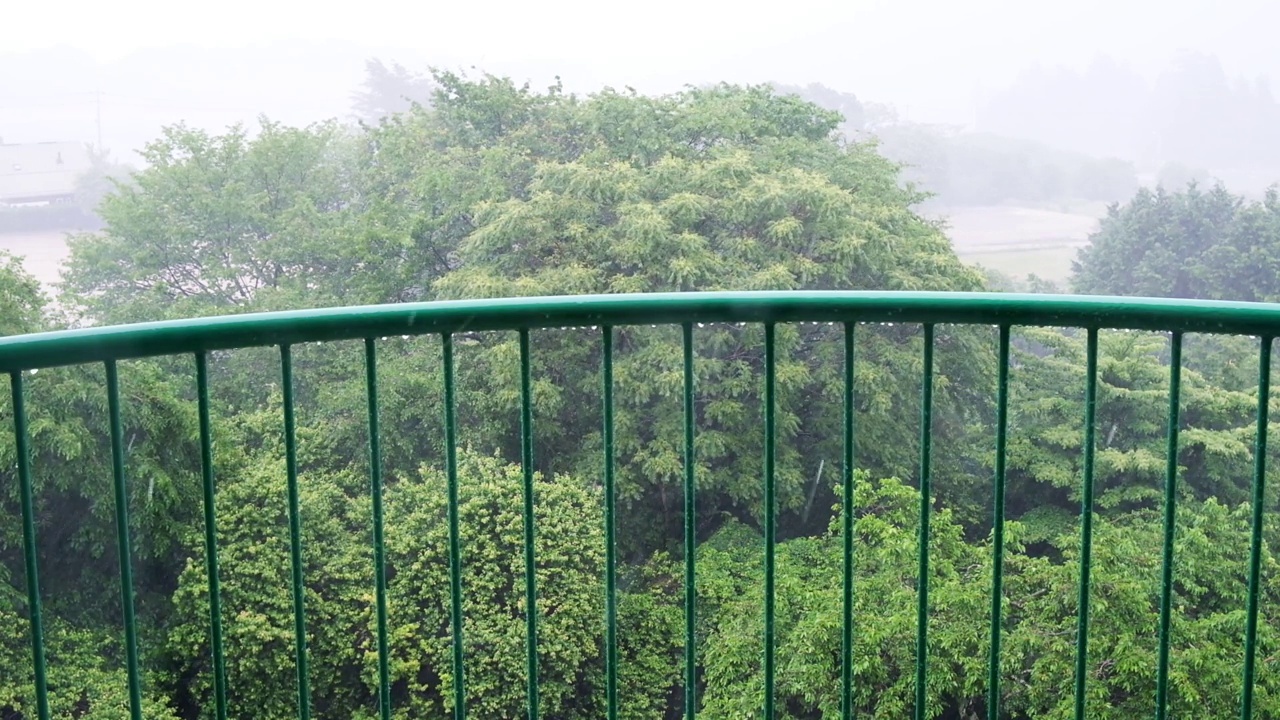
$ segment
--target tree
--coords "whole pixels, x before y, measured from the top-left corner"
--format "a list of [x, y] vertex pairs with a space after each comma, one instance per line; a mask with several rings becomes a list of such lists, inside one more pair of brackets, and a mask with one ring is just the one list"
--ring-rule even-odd
[[[230, 312], [289, 304], [289, 292], [306, 293], [310, 303], [321, 303], [319, 292], [342, 298], [346, 287], [336, 284], [343, 275], [357, 283], [352, 267], [335, 268], [350, 259], [343, 220], [360, 198], [351, 185], [343, 132], [336, 124], [322, 124], [306, 129], [287, 128], [264, 120], [261, 133], [253, 139], [239, 126], [218, 137], [179, 125], [169, 128], [141, 153], [149, 167], [134, 175], [134, 183], [119, 187], [104, 199], [98, 209], [106, 225], [101, 233], [73, 236], [63, 285], [64, 297], [97, 322], [122, 322]], [[317, 274], [333, 283], [312, 284]]]
[[[1026, 523], [1028, 537], [1043, 538], [1078, 514], [1083, 471], [1081, 449], [1084, 438], [1085, 351], [1083, 333], [1029, 328], [1017, 333], [1013, 356], [1008, 449], [1009, 515]], [[1161, 508], [1165, 477], [1168, 412], [1169, 340], [1149, 333], [1103, 332], [1099, 336], [1097, 404], [1096, 412], [1095, 502], [1099, 513], [1108, 514]], [[1201, 499], [1215, 498], [1233, 508], [1248, 500], [1255, 410], [1257, 404], [1256, 371], [1252, 385], [1233, 388], [1202, 373], [1196, 366], [1216, 364], [1204, 355], [1218, 347], [1198, 338], [1186, 344], [1181, 380], [1180, 415], [1179, 485], [1185, 495]]]
[[1073, 264], [1072, 288], [1082, 293], [1255, 301], [1275, 301], [1280, 295], [1280, 195], [1274, 187], [1262, 201], [1247, 201], [1218, 185], [1206, 190], [1194, 184], [1183, 190], [1141, 190], [1129, 203], [1112, 207], [1088, 246], [1082, 248]]
[[97, 151], [96, 149], [91, 151], [91, 164], [89, 169], [77, 179], [75, 194], [75, 204], [81, 213], [96, 218], [101, 204], [106, 197], [122, 183], [126, 183], [137, 170], [128, 164], [114, 160], [107, 151]]
[[0, 251], [0, 336], [16, 335], [34, 332], [44, 328], [47, 300], [38, 280], [28, 273], [22, 265], [22, 258], [5, 251]]
[[774, 83], [771, 87], [780, 95], [793, 95], [825, 109], [839, 113], [842, 118], [840, 131], [846, 138], [852, 140], [858, 138], [866, 128], [866, 110], [855, 94], [842, 92], [817, 83], [811, 83], [804, 87]]
[[[1239, 666], [1245, 587], [1241, 581], [1251, 531], [1248, 504], [1229, 507], [1215, 499], [1183, 502], [1179, 510], [1170, 665], [1171, 715], [1229, 716], [1238, 710]], [[858, 716], [888, 720], [910, 715], [914, 703], [918, 518], [919, 494], [896, 480], [873, 481], [864, 475], [858, 478], [854, 637], [854, 702]], [[1006, 530], [1001, 688], [1002, 717], [1072, 718], [1080, 538], [1075, 522], [1063, 526], [1047, 540], [1033, 538], [1025, 524], [1012, 520]], [[1096, 520], [1094, 527], [1087, 703], [1089, 717], [1126, 720], [1148, 716], [1154, 702], [1162, 523], [1159, 511], [1142, 510]], [[841, 689], [842, 537], [837, 522], [825, 536], [779, 542], [776, 563], [776, 696], [779, 717], [797, 720], [839, 714]], [[931, 527], [928, 718], [986, 716], [991, 574], [989, 543], [964, 541], [965, 530], [947, 511], [935, 511]], [[700, 640], [705, 658], [703, 716], [738, 717], [759, 713], [762, 683], [761, 538], [742, 527], [727, 527], [700, 548]], [[1260, 657], [1269, 657], [1279, 640], [1272, 615], [1274, 584], [1265, 580], [1258, 638]], [[1260, 663], [1254, 707], [1263, 715], [1276, 712], [1277, 675]], [[1264, 549], [1264, 578], [1276, 573], [1275, 559]], [[1267, 526], [1268, 539], [1279, 529], [1273, 519]]]
[[352, 95], [353, 108], [361, 122], [376, 123], [396, 114], [407, 111], [416, 105], [428, 105], [436, 88], [432, 78], [410, 71], [397, 62], [388, 67], [381, 59], [371, 58], [365, 62], [365, 79], [361, 89]]
[[[854, 708], [858, 716], [883, 719], [909, 717], [914, 703], [917, 565], [919, 493], [896, 479], [874, 480], [859, 472], [855, 496], [857, 519], [857, 573], [855, 584]], [[775, 691], [780, 718], [794, 719], [838, 716], [841, 708], [842, 530], [834, 518], [828, 531], [818, 537], [794, 539], [778, 544], [776, 566], [777, 607], [775, 619], [777, 670]], [[755, 716], [761, 706], [763, 635], [761, 537], [746, 528], [728, 526], [701, 546], [699, 598], [703, 618], [699, 639], [705, 643], [705, 688], [703, 716], [719, 718]], [[970, 717], [980, 709], [988, 638], [984, 633], [989, 595], [989, 551], [963, 541], [964, 528], [944, 509], [932, 518], [930, 598], [930, 684], [926, 717]]]
[[[37, 543], [44, 613], [51, 710], [55, 716], [115, 720], [127, 717], [128, 701], [118, 602], [118, 561], [115, 551], [115, 527], [106, 393], [100, 367], [79, 367], [24, 373]], [[167, 597], [177, 555], [199, 513], [194, 415], [175, 379], [146, 362], [130, 362], [120, 368], [130, 512], [138, 610], [143, 622], [143, 648], [154, 648], [167, 618]], [[26, 582], [16, 450], [12, 442], [13, 410], [7, 387], [0, 408], [10, 441], [0, 444], [0, 645], [0, 716], [35, 717], [35, 702], [26, 595], [18, 589]], [[18, 259], [5, 254], [0, 263], [0, 332], [6, 335], [46, 330], [51, 324], [39, 283], [22, 269]], [[148, 720], [173, 717], [156, 680], [149, 673], [144, 688], [144, 715]]]
[[1172, 193], [1184, 191], [1192, 185], [1207, 187], [1212, 187], [1213, 180], [1207, 170], [1188, 166], [1182, 163], [1170, 162], [1162, 166], [1158, 174], [1157, 182], [1159, 186]]
[[[921, 196], [898, 185], [896, 168], [867, 146], [840, 143], [837, 114], [764, 87], [719, 86], [655, 98], [609, 91], [581, 100], [554, 87], [541, 94], [502, 78], [437, 74], [434, 101], [362, 132], [355, 142], [328, 126], [298, 131], [269, 125], [257, 139], [236, 130], [217, 138], [176, 128], [150, 148], [151, 166], [103, 205], [109, 227], [74, 244], [67, 288], [96, 322], [310, 305], [525, 294], [731, 289], [978, 289], [981, 277], [958, 262], [941, 231], [909, 210]], [[716, 389], [700, 401], [699, 457], [710, 519], [726, 508], [746, 518], [756, 512], [762, 339], [759, 328], [713, 328], [697, 331], [699, 386]], [[620, 427], [633, 428], [619, 466], [624, 502], [671, 509], [680, 480], [680, 373], [670, 332], [627, 329], [619, 333]], [[818, 487], [819, 466], [837, 459], [839, 327], [780, 329], [783, 506], [800, 516]], [[547, 474], [596, 468], [600, 426], [598, 408], [598, 340], [578, 334], [540, 335], [535, 342], [539, 455]], [[484, 338], [459, 367], [466, 409], [478, 428], [476, 446], [518, 459], [516, 353], [511, 339]], [[914, 407], [918, 353], [899, 346], [919, 332], [900, 327], [868, 330], [860, 342], [859, 396], [862, 407]], [[363, 432], [337, 404], [358, 396], [356, 356], [336, 354], [317, 360], [299, 392], [349, 427], [347, 447]], [[915, 451], [894, 439], [918, 434], [905, 416], [864, 427], [865, 460], [892, 473], [913, 473]], [[958, 361], [971, 336], [945, 331], [938, 367], [954, 388], [980, 387], [991, 367]], [[948, 405], [953, 420], [940, 431], [962, 433], [990, 399], [978, 392]], [[271, 382], [279, 368], [263, 359], [232, 385], [250, 392]], [[645, 522], [630, 537], [648, 550], [679, 528]], [[424, 446], [391, 456], [400, 472], [417, 466]], [[390, 409], [410, 438], [422, 413]], [[435, 387], [436, 377], [404, 366], [406, 384]]]
[[[263, 718], [294, 717], [292, 608], [290, 602], [284, 478], [275, 442], [269, 441], [259, 458], [236, 461], [222, 472], [222, 593], [232, 713]], [[318, 716], [374, 718], [377, 650], [371, 605], [373, 583], [368, 502], [355, 475], [312, 472], [301, 487], [312, 697]], [[458, 467], [469, 716], [497, 720], [521, 715], [525, 701], [525, 610], [522, 512], [523, 474], [519, 467], [464, 451]], [[603, 691], [603, 552], [598, 492], [577, 478], [534, 478], [539, 625], [540, 704], [549, 717], [599, 718]], [[453, 705], [446, 480], [442, 472], [424, 467], [418, 475], [391, 479], [384, 492], [393, 705], [399, 717], [444, 717]], [[628, 664], [620, 676], [631, 717], [652, 717], [676, 674], [678, 624], [643, 587], [620, 593], [620, 649]], [[175, 597], [178, 620], [168, 647], [181, 676], [195, 681], [177, 696], [187, 696], [202, 718], [212, 714], [204, 566], [194, 558], [182, 574]], [[249, 436], [261, 436], [270, 421], [265, 415], [245, 428]]]

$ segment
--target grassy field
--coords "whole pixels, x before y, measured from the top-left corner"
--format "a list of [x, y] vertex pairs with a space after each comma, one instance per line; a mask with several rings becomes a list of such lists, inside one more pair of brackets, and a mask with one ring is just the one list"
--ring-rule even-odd
[[1042, 279], [1062, 284], [1070, 277], [1071, 263], [1075, 258], [1079, 248], [1068, 246], [1056, 247], [1035, 247], [1023, 249], [1015, 248], [981, 253], [961, 254], [961, 258], [966, 262], [996, 271], [1013, 279], [1023, 280], [1028, 275], [1033, 274]]
[[1072, 208], [1070, 212], [1036, 208], [992, 206], [988, 207], [958, 208], [931, 213], [946, 220], [947, 232], [958, 255], [967, 262], [994, 270], [1021, 281], [1029, 274], [1057, 282], [1065, 281], [1070, 275], [1072, 262], [1080, 248], [1088, 244], [1089, 235], [1097, 229], [1098, 221], [1105, 209], [1101, 207]]

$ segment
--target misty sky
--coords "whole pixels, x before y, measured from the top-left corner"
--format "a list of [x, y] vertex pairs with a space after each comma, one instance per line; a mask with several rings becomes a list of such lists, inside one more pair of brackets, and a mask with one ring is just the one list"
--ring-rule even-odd
[[[1110, 55], [1146, 74], [1154, 74], [1181, 48], [1217, 53], [1229, 74], [1280, 76], [1280, 50], [1274, 38], [1280, 21], [1278, 0], [1114, 0], [961, 0], [792, 0], [754, 5], [735, 0], [659, 0], [628, 4], [581, 0], [496, 0], [450, 3], [225, 0], [186, 5], [162, 0], [66, 0], [58, 3], [4, 3], [0, 61], [23, 53], [22, 72], [0, 70], [0, 109], [23, 113], [42, 104], [80, 102], [106, 84], [120, 105], [147, 106], [168, 112], [226, 111], [217, 117], [251, 117], [262, 109], [287, 121], [341, 114], [361, 74], [361, 58], [375, 55], [420, 69], [428, 63], [456, 67], [475, 67], [542, 83], [558, 72], [570, 90], [589, 91], [607, 84], [660, 92], [709, 81], [820, 83], [870, 99], [893, 103], [916, 120], [969, 123], [980, 98], [1034, 63], [1082, 66], [1101, 53]], [[66, 56], [115, 67], [114, 77], [39, 83], [42, 69]], [[192, 45], [189, 65], [147, 50]], [[209, 60], [235, 48], [249, 48], [238, 67]], [[165, 88], [184, 83], [189, 86], [180, 102]], [[124, 88], [136, 76], [143, 92]], [[0, 138], [7, 132], [0, 114]]]

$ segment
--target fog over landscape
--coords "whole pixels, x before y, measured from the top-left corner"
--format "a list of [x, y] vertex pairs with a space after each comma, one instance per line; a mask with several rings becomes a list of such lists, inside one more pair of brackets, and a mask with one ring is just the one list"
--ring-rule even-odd
[[[894, 105], [904, 117], [917, 122], [944, 123], [1039, 137], [1039, 130], [1016, 117], [1041, 99], [1028, 97], [995, 116], [985, 106], [1033, 73], [1081, 72], [1106, 59], [1148, 83], [1156, 83], [1183, 51], [1215, 56], [1228, 83], [1280, 76], [1280, 53], [1275, 52], [1272, 32], [1280, 22], [1280, 6], [1263, 0], [1237, 0], [1206, 12], [1209, 4], [1132, 0], [1114, 4], [1098, 0], [1052, 5], [995, 0], [958, 3], [907, 1], [826, 2], [817, 0], [750, 8], [718, 0], [691, 4], [669, 1], [603, 10], [588, 2], [498, 3], [406, 9], [390, 2], [371, 2], [336, 13], [304, 12], [301, 4], [228, 2], [196, 21], [179, 13], [152, 13], [148, 2], [122, 2], [107, 8], [84, 2], [73, 23], [28, 3], [6, 9], [6, 25], [17, 29], [0, 48], [1, 127], [8, 142], [66, 139], [95, 140], [95, 93], [103, 93], [103, 141], [121, 153], [150, 138], [146, 124], [183, 120], [212, 127], [264, 113], [290, 123], [349, 114], [349, 93], [362, 77], [364, 59], [375, 57], [421, 71], [428, 65], [457, 69], [473, 67], [543, 86], [559, 75], [570, 92], [629, 86], [647, 93], [672, 92], [690, 83], [745, 82], [816, 83], [872, 101]], [[1120, 108], [1100, 103], [1078, 109], [1082, 115], [1127, 122]], [[1116, 150], [1101, 141], [1079, 149], [1107, 155]]]
[[[62, 141], [101, 145], [115, 162], [138, 168], [138, 149], [174, 122], [215, 132], [239, 122], [252, 129], [260, 116], [292, 126], [328, 119], [357, 120], [353, 99], [371, 58], [423, 77], [433, 68], [504, 75], [542, 89], [559, 78], [566, 90], [587, 95], [607, 87], [659, 94], [711, 83], [774, 83], [823, 104], [818, 95], [842, 96], [847, 135], [880, 136], [884, 153], [910, 166], [906, 176], [937, 196], [923, 210], [953, 223], [953, 238], [962, 251], [1025, 246], [1060, 248], [1053, 263], [1065, 274], [1064, 253], [1080, 244], [1107, 202], [1125, 199], [1135, 184], [1218, 178], [1236, 191], [1255, 197], [1280, 176], [1279, 112], [1270, 78], [1280, 76], [1273, 31], [1280, 23], [1280, 5], [1262, 0], [1238, 0], [1207, 13], [1208, 4], [1132, 0], [1114, 5], [1100, 0], [1053, 5], [997, 0], [962, 2], [802, 2], [748, 9], [732, 2], [667, 2], [603, 10], [589, 2], [505, 3], [408, 8], [380, 1], [327, 13], [290, 3], [227, 2], [196, 20], [145, 2], [79, 4], [74, 23], [29, 3], [6, 9], [6, 25], [21, 29], [0, 44], [0, 139], [7, 144]], [[1084, 159], [1108, 160], [1133, 179], [1110, 189], [1072, 187], [1068, 179]], [[1058, 163], [1044, 179], [1013, 178], [1001, 163], [1023, 167]], [[1048, 186], [1028, 196], [1029, 182]], [[991, 183], [1022, 185], [1018, 193]]]

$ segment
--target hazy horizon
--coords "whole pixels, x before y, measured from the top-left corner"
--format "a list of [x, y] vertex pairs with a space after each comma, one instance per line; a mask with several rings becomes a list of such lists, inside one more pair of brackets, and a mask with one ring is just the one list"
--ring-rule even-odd
[[325, 7], [291, 2], [266, 5], [233, 0], [195, 21], [151, 0], [125, 0], [107, 6], [78, 1], [51, 9], [29, 5], [9, 9], [6, 24], [21, 29], [0, 48], [0, 136], [11, 142], [72, 139], [96, 142], [99, 106], [104, 144], [125, 157], [158, 127], [182, 119], [213, 129], [263, 114], [294, 125], [347, 114], [367, 57], [376, 57], [420, 71], [431, 65], [460, 69], [472, 67], [544, 86], [558, 74], [569, 91], [586, 93], [608, 86], [658, 94], [712, 81], [817, 84], [897, 107], [904, 117], [921, 122], [973, 125], [985, 101], [1034, 67], [1084, 69], [1104, 55], [1151, 82], [1181, 50], [1216, 55], [1228, 77], [1280, 76], [1280, 55], [1271, 47], [1270, 29], [1280, 26], [1280, 3], [1240, 0], [1207, 13], [1208, 3], [1170, 4], [1139, 0], [1114, 7], [1099, 0], [1087, 0], [1053, 10], [1013, 0], [978, 0], [971, 3], [798, 0], [781, 12], [751, 12], [724, 0], [691, 3], [663, 0], [640, 11], [600, 8], [578, 0], [404, 9], [381, 0], [362, 3], [360, 12], [324, 12]]

